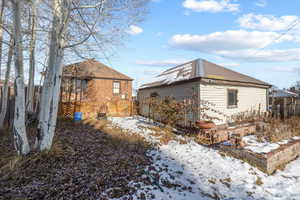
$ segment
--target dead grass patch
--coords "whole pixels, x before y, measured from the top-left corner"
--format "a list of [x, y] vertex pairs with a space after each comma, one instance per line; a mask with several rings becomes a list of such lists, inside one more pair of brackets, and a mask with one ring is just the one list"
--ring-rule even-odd
[[257, 125], [257, 132], [255, 133], [259, 140], [263, 141], [265, 140], [276, 143], [277, 142], [287, 139], [289, 139], [295, 136], [299, 136], [300, 134], [300, 117], [293, 117], [284, 120], [272, 118], [267, 119], [265, 122], [258, 122]]

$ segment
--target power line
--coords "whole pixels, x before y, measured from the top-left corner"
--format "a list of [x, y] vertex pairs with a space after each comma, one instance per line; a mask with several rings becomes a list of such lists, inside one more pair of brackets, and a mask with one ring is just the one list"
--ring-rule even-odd
[[297, 19], [295, 20], [289, 25], [287, 30], [279, 35], [279, 36], [272, 41], [267, 45], [264, 47], [262, 48], [265, 48], [270, 45], [274, 42], [276, 42], [281, 38], [284, 36], [295, 27], [300, 23], [300, 20]]
[[[300, 20], [298, 19], [294, 20], [288, 27], [287, 30], [282, 33], [268, 44], [263, 47], [256, 49], [256, 50], [252, 56], [254, 56], [258, 54], [260, 52], [257, 50], [261, 50], [264, 49], [270, 45], [276, 42], [282, 38], [284, 36], [290, 31], [297, 26], [300, 22]], [[248, 58], [250, 57], [249, 55]]]

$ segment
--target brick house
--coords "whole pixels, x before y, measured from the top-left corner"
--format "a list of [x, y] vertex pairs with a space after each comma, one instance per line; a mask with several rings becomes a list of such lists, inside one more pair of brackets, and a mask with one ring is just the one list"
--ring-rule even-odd
[[132, 81], [133, 79], [93, 59], [89, 59], [82, 62], [71, 64], [64, 67], [61, 92], [60, 114], [72, 116], [74, 112], [83, 112], [83, 118], [95, 118], [102, 115], [113, 116], [128, 116], [132, 114]]

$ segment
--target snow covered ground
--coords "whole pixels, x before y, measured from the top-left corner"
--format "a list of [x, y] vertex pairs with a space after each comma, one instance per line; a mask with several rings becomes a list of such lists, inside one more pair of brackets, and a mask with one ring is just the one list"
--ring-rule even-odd
[[242, 138], [246, 145], [245, 148], [253, 152], [258, 153], [268, 153], [277, 149], [281, 146], [280, 145], [286, 144], [292, 141], [300, 139], [300, 137], [296, 136], [288, 140], [288, 139], [280, 141], [281, 142], [273, 143], [265, 141], [261, 141], [254, 135], [249, 135]]
[[[142, 185], [133, 198], [136, 199], [161, 199], [165, 200], [170, 199], [180, 200], [187, 199], [191, 200], [212, 199], [222, 199], [226, 200], [245, 199], [258, 199], [275, 200], [279, 199], [296, 200], [300, 200], [300, 160], [299, 158], [286, 166], [285, 171], [279, 171], [271, 176], [266, 175], [248, 164], [237, 159], [221, 156], [216, 150], [202, 146], [187, 138], [185, 144], [174, 140], [165, 145], [159, 144], [159, 139], [153, 136], [153, 127], [155, 125], [143, 117], [135, 116], [136, 117], [118, 118], [112, 118], [110, 119], [114, 125], [127, 130], [144, 136], [146, 140], [157, 145], [156, 149], [148, 153], [153, 159], [153, 165], [148, 169], [150, 174], [159, 173], [159, 184], [163, 190], [162, 192], [155, 184], [151, 187]], [[133, 185], [138, 183], [132, 183]]]

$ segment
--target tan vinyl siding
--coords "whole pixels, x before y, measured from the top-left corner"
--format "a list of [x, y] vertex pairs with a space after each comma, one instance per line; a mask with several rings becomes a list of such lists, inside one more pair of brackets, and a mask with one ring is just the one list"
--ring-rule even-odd
[[[199, 86], [199, 82], [187, 82], [181, 84], [166, 86], [167, 87], [150, 88], [139, 90], [138, 94], [138, 98], [139, 102], [142, 102], [144, 98], [149, 98], [152, 93], [156, 92], [159, 96], [163, 98], [168, 96], [173, 97], [178, 101], [182, 101], [186, 98], [190, 98], [193, 94], [193, 89], [196, 93], [198, 97]], [[139, 111], [141, 115], [148, 116], [149, 108], [149, 107], [144, 105], [142, 106], [141, 106]], [[187, 114], [188, 119], [186, 120], [195, 121], [197, 116], [194, 116], [190, 114]]]
[[[234, 114], [241, 112], [252, 110], [258, 110], [260, 105], [261, 112], [267, 110], [266, 100], [267, 102], [267, 89], [263, 88], [235, 86], [215, 85], [205, 84], [200, 83], [200, 99], [208, 101], [215, 104], [215, 109], [223, 113], [228, 116], [232, 116]], [[236, 108], [229, 108], [227, 103], [228, 99], [227, 95], [228, 89], [232, 89], [237, 90], [237, 98], [238, 102]], [[218, 115], [223, 121], [214, 121], [218, 124], [222, 124], [226, 122], [226, 117]]]

